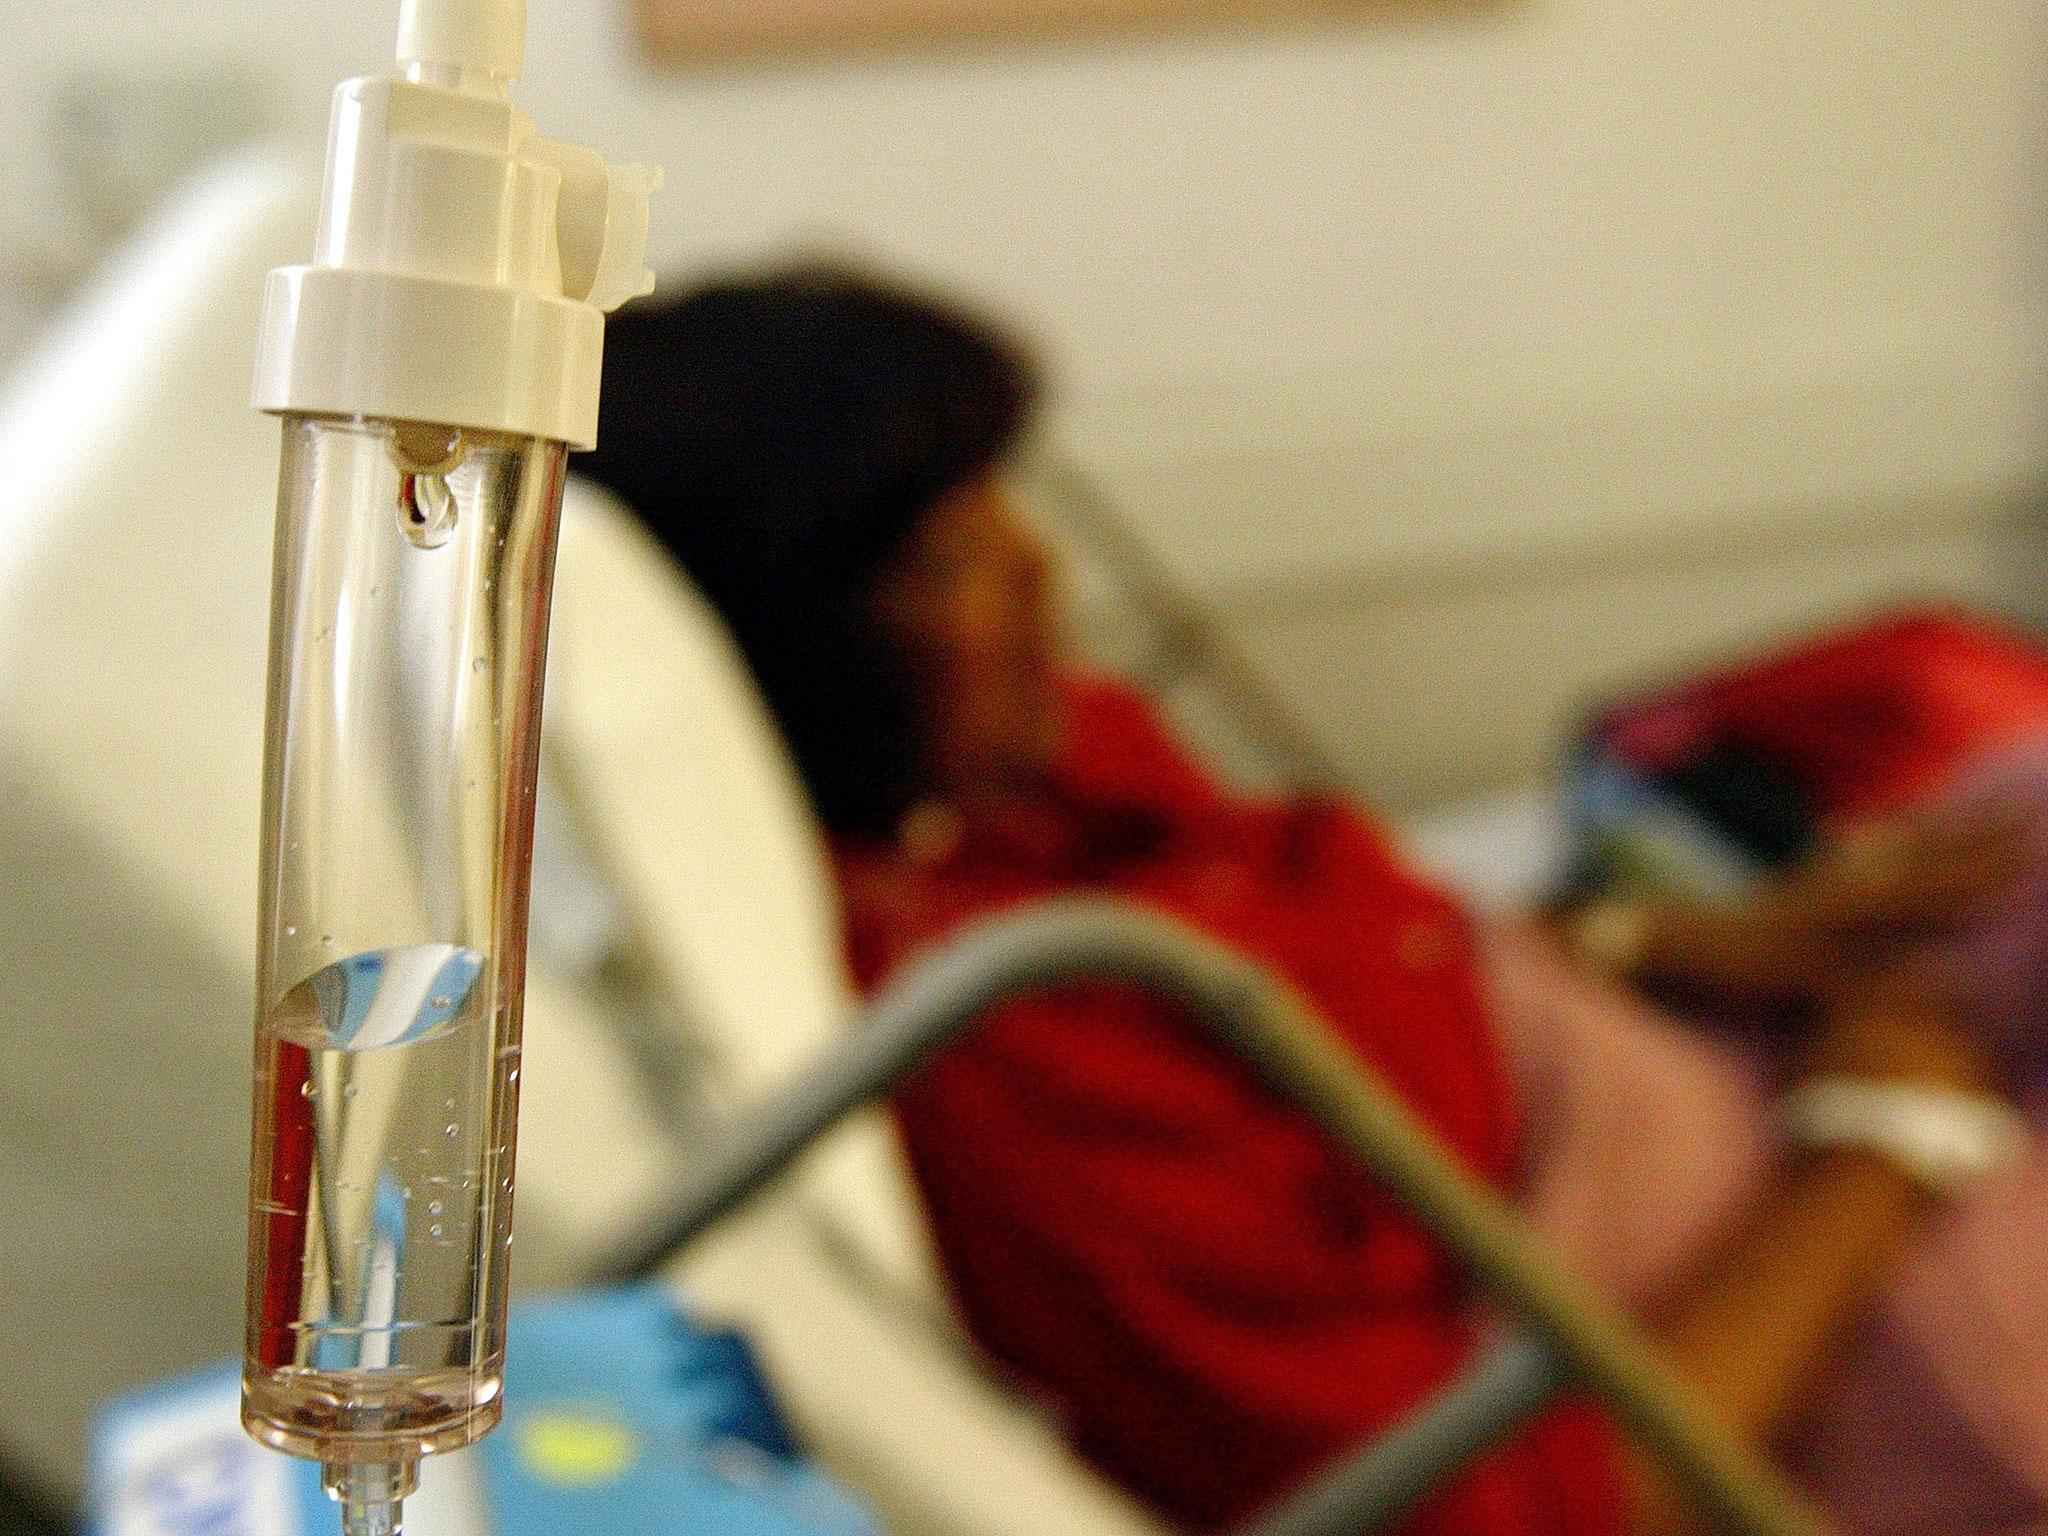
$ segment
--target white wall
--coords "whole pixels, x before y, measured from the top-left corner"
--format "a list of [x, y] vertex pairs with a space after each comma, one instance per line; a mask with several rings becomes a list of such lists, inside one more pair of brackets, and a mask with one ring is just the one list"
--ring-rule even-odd
[[[1226, 614], [1366, 778], [1410, 802], [1520, 769], [1588, 683], [1799, 617], [1925, 568], [1996, 588], [2001, 555], [1977, 548], [1982, 510], [2030, 502], [2043, 470], [2041, 199], [2048, 184], [2048, 0], [1778, 0], [1769, 6], [1534, 0], [1286, 29], [654, 73], [632, 59], [621, 0], [534, 0], [530, 73], [520, 96], [548, 129], [668, 165], [655, 240], [670, 265], [756, 251], [799, 237], [862, 248], [997, 300], [1045, 339], [1065, 385], [1059, 431]], [[54, 0], [0, 0], [0, 211], [34, 204], [37, 99], [70, 70], [244, 61], [311, 127], [333, 79], [384, 58], [391, 6], [380, 0], [222, 0], [174, 18], [150, 0], [102, 0], [86, 25]], [[1765, 522], [1796, 542], [1808, 514], [1827, 518], [1834, 542], [1881, 524], [1914, 539], [1931, 511], [1954, 562], [1827, 560], [1831, 580], [1737, 579], [1707, 615], [1682, 581], [1641, 627], [1564, 604], [1525, 632], [1415, 606], [1412, 582], [1527, 562], [1581, 559], [1588, 539], [1655, 552], [1679, 537], [1706, 554]], [[1436, 658], [1425, 687], [1475, 701], [1435, 737], [1368, 728], [1421, 651]]]

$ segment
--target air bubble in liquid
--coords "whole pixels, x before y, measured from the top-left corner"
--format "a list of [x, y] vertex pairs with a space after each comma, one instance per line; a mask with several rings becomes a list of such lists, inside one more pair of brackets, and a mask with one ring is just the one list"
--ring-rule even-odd
[[[327, 965], [287, 992], [272, 1015], [273, 1026], [285, 1037], [315, 1049], [357, 1051], [412, 1044], [435, 1038], [453, 1028], [484, 965], [484, 956], [456, 945], [430, 944], [361, 953]], [[322, 945], [332, 946], [332, 935], [322, 935]]]

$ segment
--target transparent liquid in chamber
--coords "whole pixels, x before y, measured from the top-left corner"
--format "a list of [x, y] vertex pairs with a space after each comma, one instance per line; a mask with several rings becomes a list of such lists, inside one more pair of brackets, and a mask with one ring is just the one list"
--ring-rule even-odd
[[493, 979], [487, 957], [456, 944], [422, 944], [352, 954], [330, 963], [290, 989], [260, 1024], [258, 1157], [268, 1185], [258, 1187], [255, 1230], [261, 1255], [245, 1413], [261, 1439], [301, 1454], [331, 1454], [335, 1433], [345, 1432], [352, 1459], [451, 1448], [479, 1436], [496, 1421], [501, 1345], [483, 1283], [494, 1246], [509, 1240], [509, 1166], [496, 1130], [501, 1102], [516, 1079], [516, 1050], [494, 1051]]

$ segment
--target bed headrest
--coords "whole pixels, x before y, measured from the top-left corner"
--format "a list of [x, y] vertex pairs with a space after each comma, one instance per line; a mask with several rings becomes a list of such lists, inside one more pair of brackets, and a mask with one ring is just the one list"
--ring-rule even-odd
[[[842, 957], [836, 897], [822, 844], [791, 762], [732, 642], [715, 614], [632, 515], [597, 488], [571, 482], [558, 562], [546, 708], [546, 751], [559, 787], [668, 995], [715, 1066], [722, 1095], [740, 1107], [759, 1100], [833, 1045], [857, 1011]], [[853, 1120], [806, 1162], [793, 1187], [858, 1261], [901, 1288], [936, 1298], [935, 1270], [913, 1192], [886, 1118], [872, 1113]]]
[[[308, 246], [313, 215], [290, 159], [259, 152], [221, 165], [186, 190], [78, 295], [0, 387], [0, 884], [0, 1120], [8, 1157], [0, 1172], [0, 1370], [9, 1382], [0, 1427], [9, 1459], [60, 1489], [77, 1479], [88, 1417], [100, 1397], [209, 1357], [231, 1340], [239, 1306], [264, 670], [278, 430], [246, 404], [262, 272]], [[89, 1313], [125, 1319], [48, 1370], [41, 1341]]]
[[213, 935], [236, 961], [253, 951], [258, 787], [278, 427], [248, 408], [256, 316], [265, 269], [303, 256], [313, 233], [308, 179], [287, 155], [256, 152], [223, 164], [195, 185], [98, 277], [13, 374], [0, 402], [0, 755], [119, 851], [170, 912]]

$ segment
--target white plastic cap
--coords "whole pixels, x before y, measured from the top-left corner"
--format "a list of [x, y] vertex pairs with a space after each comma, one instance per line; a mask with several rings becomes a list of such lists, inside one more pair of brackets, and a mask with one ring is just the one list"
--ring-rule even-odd
[[444, 70], [454, 72], [453, 79], [470, 74], [509, 83], [519, 77], [523, 62], [526, 17], [524, 0], [400, 0], [396, 58], [402, 72], [410, 79], [442, 79]]
[[408, 420], [562, 440], [579, 449], [595, 445], [604, 313], [654, 286], [644, 265], [649, 197], [661, 182], [654, 167], [610, 165], [591, 149], [539, 139], [530, 120], [504, 99], [504, 87], [520, 70], [524, 0], [402, 0], [398, 55], [405, 74], [344, 81], [335, 95], [319, 230], [312, 264], [274, 270], [267, 284], [254, 399], [261, 410]]

